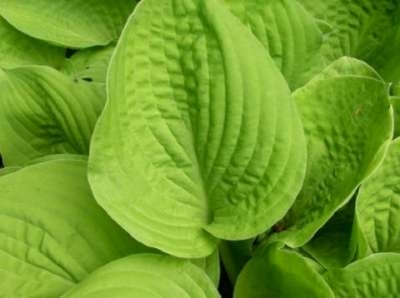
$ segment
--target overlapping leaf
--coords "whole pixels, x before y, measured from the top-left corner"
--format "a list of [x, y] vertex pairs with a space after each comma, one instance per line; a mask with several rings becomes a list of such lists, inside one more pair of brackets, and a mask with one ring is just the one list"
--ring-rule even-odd
[[[398, 16], [400, 11], [400, 2], [396, 0], [383, 0], [379, 1], [371, 0], [326, 0], [322, 1], [308, 0], [299, 0], [305, 7], [310, 12], [326, 26], [330, 27], [330, 32], [325, 41], [323, 47], [323, 52], [328, 62], [343, 56], [351, 56], [365, 61], [380, 70], [385, 61], [393, 58], [392, 54], [398, 55], [393, 44], [394, 37], [396, 36], [397, 28], [400, 23]], [[385, 52], [390, 55], [384, 55]]]
[[228, 277], [232, 284], [235, 284], [237, 278], [244, 266], [250, 259], [253, 253], [253, 247], [254, 239], [247, 239], [249, 240], [235, 241], [222, 241], [219, 246], [221, 260], [223, 264]]
[[388, 253], [383, 253], [379, 254], [375, 254], [359, 261], [353, 263], [342, 269], [335, 269], [331, 270], [324, 276], [328, 283], [329, 283], [337, 298], [362, 297], [397, 297], [400, 290], [400, 254]]
[[394, 114], [394, 135], [393, 137], [395, 138], [400, 136], [400, 97], [398, 96], [392, 96], [390, 100], [393, 108]]
[[303, 131], [286, 83], [266, 51], [253, 35], [232, 15], [224, 5], [215, 0], [146, 0], [139, 5], [124, 31], [112, 61], [108, 79], [109, 99], [94, 135], [90, 157], [89, 179], [97, 200], [110, 215], [133, 236], [144, 243], [181, 257], [202, 257], [215, 249], [217, 238], [237, 240], [253, 237], [267, 229], [283, 216], [294, 200], [302, 183], [305, 169], [305, 148]]
[[137, 1], [135, 0], [115, 0], [111, 1], [105, 0], [26, 0], [22, 1], [24, 2], [12, 0], [2, 0], [0, 3], [0, 15], [15, 27], [21, 31], [33, 37], [47, 41], [55, 44], [73, 48], [82, 48], [100, 45], [105, 45], [117, 39], [127, 18], [131, 13]]
[[314, 18], [295, 0], [260, 1], [258, 0], [224, 0], [230, 7], [233, 13], [240, 18], [243, 23], [250, 27], [253, 33], [268, 51], [270, 55], [285, 77], [292, 90], [305, 84], [314, 75], [318, 72], [323, 69], [321, 50], [323, 35]]
[[352, 199], [349, 203], [335, 214], [318, 232], [302, 249], [305, 251], [326, 268], [339, 267], [343, 267], [351, 262], [355, 258], [357, 247], [356, 234], [352, 232], [355, 227], [353, 223], [354, 217], [355, 199]]
[[203, 271], [186, 260], [178, 259], [168, 256], [164, 256], [153, 254], [137, 254], [110, 263], [96, 271], [81, 283], [63, 296], [63, 298], [102, 298], [113, 297], [124, 298], [139, 297], [144, 298], [169, 297], [192, 298], [215, 298], [220, 297], [215, 287]]
[[392, 110], [389, 102], [388, 87], [370, 67], [363, 62], [350, 58], [341, 58], [328, 67], [324, 72], [316, 77], [304, 87], [297, 90], [294, 94], [302, 118], [308, 145], [308, 164], [306, 178], [301, 192], [284, 221], [285, 231], [277, 236], [291, 246], [302, 246], [326, 223], [333, 214], [349, 200], [359, 185], [381, 162], [392, 137]]
[[0, 171], [0, 176], [6, 175], [10, 173], [12, 173], [20, 169], [19, 167], [8, 167], [6, 168], [1, 168]]
[[[386, 41], [381, 47], [380, 51], [372, 57], [368, 58], [368, 62], [377, 69], [386, 81], [400, 83], [400, 51], [399, 53], [400, 45], [400, 21], [397, 19], [397, 23], [394, 28], [388, 29], [391, 34]], [[400, 12], [399, 8], [396, 16], [398, 16]], [[393, 30], [397, 28], [397, 31]]]
[[84, 80], [89, 82], [100, 83], [105, 83], [106, 79], [106, 74], [108, 65], [112, 54], [115, 47], [115, 45], [111, 45], [106, 47], [99, 47], [82, 50], [77, 52], [73, 54], [73, 56], [65, 60], [62, 67], [62, 71], [76, 79], [80, 80]]
[[36, 40], [28, 36], [23, 34], [14, 28], [2, 18], [0, 16], [0, 67], [6, 68], [10, 68], [18, 66], [35, 64], [42, 65], [49, 65], [55, 67], [60, 67], [64, 56], [64, 49], [55, 47], [38, 40]]
[[400, 97], [400, 80], [396, 81], [390, 85], [390, 93], [391, 95], [396, 97]]
[[212, 254], [204, 258], [201, 258], [191, 259], [191, 262], [204, 270], [208, 276], [214, 284], [214, 285], [218, 286], [220, 279], [220, 261], [219, 252], [217, 248]]
[[64, 153], [73, 153], [84, 154], [88, 153], [90, 137], [98, 116], [104, 104], [105, 97], [103, 88], [99, 88], [88, 82], [75, 80], [64, 75], [51, 68], [38, 66], [27, 66], [10, 70], [0, 71], [0, 151], [6, 166], [20, 165], [32, 159], [49, 154]]
[[290, 298], [294, 297], [305, 298], [334, 298], [333, 293], [319, 272], [317, 264], [295, 252], [281, 248], [277, 245], [273, 245], [251, 259], [240, 274], [236, 284], [234, 298]]
[[32, 165], [0, 177], [0, 290], [2, 297], [58, 297], [97, 268], [113, 260], [130, 254], [149, 251], [149, 249], [138, 243], [109, 218], [107, 214], [94, 202], [86, 177], [86, 162], [73, 157], [64, 156], [63, 158]]
[[357, 224], [360, 231], [360, 240], [365, 241], [367, 246], [367, 251], [378, 252], [400, 252], [400, 157], [400, 139], [396, 139], [391, 145], [383, 163], [376, 172], [363, 183], [358, 195], [356, 207]]

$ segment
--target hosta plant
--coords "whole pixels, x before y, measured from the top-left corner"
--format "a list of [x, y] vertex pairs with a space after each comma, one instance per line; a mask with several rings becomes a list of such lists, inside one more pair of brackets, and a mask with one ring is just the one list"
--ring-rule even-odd
[[400, 297], [400, 139], [400, 2], [396, 0], [129, 0], [99, 1], [69, 0], [0, 0], [0, 297], [123, 297], [210, 298], [219, 297], [256, 298]]

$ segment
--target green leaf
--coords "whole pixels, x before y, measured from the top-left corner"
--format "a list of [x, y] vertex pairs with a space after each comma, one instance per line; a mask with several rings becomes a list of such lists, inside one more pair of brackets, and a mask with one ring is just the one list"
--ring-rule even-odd
[[355, 238], [353, 238], [354, 234], [352, 233], [354, 225], [353, 226], [354, 217], [355, 199], [353, 198], [349, 203], [337, 212], [335, 214], [317, 233], [302, 249], [315, 259], [325, 268], [343, 267], [351, 262], [355, 256], [357, 247]]
[[333, 293], [323, 278], [315, 268], [315, 265], [309, 260], [297, 253], [280, 247], [279, 244], [270, 246], [261, 253], [258, 254], [249, 261], [239, 276], [235, 287], [234, 298], [294, 298], [334, 298]]
[[315, 19], [297, 1], [293, 0], [261, 1], [257, 0], [225, 0], [235, 15], [239, 17], [241, 21], [249, 27], [253, 33], [268, 51], [270, 55], [285, 77], [292, 91], [303, 85], [317, 73], [323, 69], [321, 51], [322, 39], [323, 35], [319, 28]]
[[269, 228], [285, 214], [299, 192], [305, 173], [305, 143], [302, 127], [286, 83], [266, 51], [253, 35], [217, 0], [145, 0], [138, 6], [123, 33], [112, 60], [108, 75], [109, 99], [97, 126], [91, 143], [89, 178], [98, 203], [122, 226], [132, 235], [143, 243], [180, 257], [200, 257], [210, 254], [217, 246], [217, 238], [239, 240], [251, 238]]
[[400, 139], [396, 139], [390, 146], [387, 154], [383, 163], [361, 186], [357, 200], [356, 207], [356, 212], [358, 227], [369, 249], [373, 252], [400, 252]]
[[275, 236], [292, 247], [302, 246], [311, 239], [320, 228], [332, 217], [334, 213], [348, 202], [359, 185], [381, 162], [391, 139], [393, 127], [392, 110], [389, 102], [388, 89], [386, 85], [369, 66], [362, 62], [351, 58], [341, 58], [328, 67], [322, 74], [316, 77], [304, 87], [297, 90], [294, 94], [303, 122], [308, 145], [308, 162], [306, 178], [302, 190], [284, 221], [285, 231]]
[[69, 58], [65, 60], [63, 65], [61, 71], [71, 76], [75, 79], [98, 83], [105, 83], [106, 79], [106, 74], [108, 65], [112, 54], [115, 48], [114, 44], [106, 47], [99, 47], [87, 49], [79, 51]]
[[218, 286], [220, 278], [220, 259], [218, 250], [215, 250], [215, 252], [208, 256], [204, 258], [192, 259], [191, 260], [192, 263], [203, 269], [215, 285]]
[[27, 66], [4, 71], [0, 71], [0, 150], [6, 166], [22, 165], [31, 159], [50, 154], [65, 153], [88, 154], [90, 137], [98, 116], [103, 108], [105, 96], [103, 89], [83, 81], [76, 81], [53, 69], [41, 66]]
[[0, 171], [0, 177], [6, 175], [10, 173], [12, 173], [20, 169], [19, 167], [7, 167], [5, 168], [1, 168]]
[[238, 276], [241, 271], [246, 263], [251, 259], [253, 252], [253, 247], [254, 239], [248, 239], [250, 240], [234, 241], [222, 241], [219, 246], [220, 255], [225, 269], [231, 284], [235, 284]]
[[86, 178], [86, 162], [75, 158], [69, 159], [65, 156], [62, 160], [54, 160], [26, 167], [0, 177], [0, 288], [2, 297], [58, 297], [97, 268], [113, 260], [134, 253], [151, 251], [133, 239], [109, 218], [107, 214], [95, 203]]
[[212, 298], [220, 297], [215, 287], [211, 281], [202, 270], [188, 261], [167, 256], [163, 256], [154, 254], [136, 254], [110, 263], [96, 271], [69, 292], [62, 296], [62, 298], [108, 298], [112, 297], [125, 298], [138, 297], [142, 298], [165, 297], [200, 298]]
[[393, 47], [392, 42], [397, 30], [399, 23], [398, 15], [400, 12], [400, 3], [396, 0], [360, 0], [355, 1], [339, 0], [326, 0], [322, 1], [308, 0], [299, 0], [310, 13], [315, 17], [329, 25], [331, 29], [330, 33], [326, 36], [322, 49], [324, 55], [327, 61], [332, 61], [342, 56], [351, 56], [368, 62], [374, 67], [379, 68], [380, 60], [388, 59], [390, 57], [382, 56], [387, 47]]
[[332, 63], [320, 73], [316, 76], [312, 80], [309, 85], [310, 86], [318, 85], [321, 80], [327, 80], [344, 76], [356, 77], [360, 78], [373, 79], [380, 81], [383, 81], [382, 77], [371, 67], [366, 63], [356, 59], [348, 57], [341, 57], [341, 58]]
[[324, 276], [334, 292], [336, 298], [342, 298], [374, 297], [378, 298], [389, 297], [397, 297], [399, 292], [400, 282], [400, 254], [390, 253], [373, 254], [366, 258], [353, 263], [342, 269], [335, 269], [331, 270]]
[[55, 47], [38, 40], [32, 38], [19, 32], [2, 18], [0, 16], [0, 67], [7, 68], [11, 68], [19, 66], [36, 64], [43, 65], [50, 65], [54, 67], [59, 67], [61, 64], [64, 57], [64, 53], [65, 49]]
[[131, 13], [137, 1], [135, 0], [115, 0], [111, 1], [105, 0], [24, 0], [23, 2], [12, 0], [2, 0], [0, 3], [0, 15], [19, 30], [33, 37], [40, 39], [59, 45], [72, 48], [82, 48], [100, 45], [107, 45], [112, 41], [117, 40], [127, 18]]
[[400, 78], [399, 80], [395, 82], [390, 85], [390, 95], [394, 96], [395, 97], [400, 97]]
[[84, 155], [72, 154], [51, 154], [53, 155], [48, 155], [30, 160], [24, 164], [24, 166], [28, 166], [40, 163], [57, 160], [72, 160], [88, 162], [88, 156]]
[[[389, 38], [382, 44], [379, 53], [369, 58], [370, 63], [374, 66], [387, 81], [394, 82], [400, 82], [400, 55], [399, 51], [400, 47], [400, 23], [398, 19], [395, 27], [388, 29], [391, 34]], [[394, 28], [397, 28], [396, 32], [392, 32]], [[400, 8], [397, 13], [397, 17], [400, 13]]]
[[393, 108], [394, 114], [394, 135], [393, 137], [395, 138], [400, 136], [400, 96], [392, 96], [390, 100]]

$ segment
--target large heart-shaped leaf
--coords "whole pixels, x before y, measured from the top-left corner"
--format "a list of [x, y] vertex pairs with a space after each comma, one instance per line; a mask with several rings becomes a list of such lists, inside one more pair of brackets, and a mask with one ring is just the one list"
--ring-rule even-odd
[[383, 253], [379, 254], [375, 254], [359, 261], [353, 263], [342, 269], [333, 269], [327, 272], [324, 276], [334, 292], [336, 298], [347, 298], [352, 297], [356, 298], [367, 297], [381, 298], [385, 297], [398, 297], [400, 285], [400, 254], [390, 253]]
[[73, 79], [48, 67], [36, 66], [27, 66], [4, 71], [0, 71], [0, 151], [6, 166], [20, 165], [32, 159], [49, 154], [64, 153], [70, 153], [87, 154], [89, 149], [89, 143], [93, 128], [104, 104], [105, 97], [103, 87], [99, 88], [88, 82]]
[[359, 185], [381, 162], [392, 137], [393, 124], [392, 111], [389, 101], [388, 87], [368, 65], [352, 58], [341, 58], [328, 67], [323, 73], [316, 77], [305, 86], [294, 93], [303, 122], [308, 145], [308, 164], [306, 178], [301, 192], [284, 221], [284, 231], [276, 236], [292, 247], [302, 246], [326, 223], [333, 214], [349, 200]]
[[191, 298], [215, 298], [220, 297], [214, 285], [204, 272], [188, 261], [167, 256], [163, 256], [154, 254], [136, 254], [110, 263], [96, 271], [69, 292], [62, 296], [64, 298], [113, 298], [111, 297], [126, 298], [136, 297], [145, 298], [168, 297]]
[[117, 39], [127, 18], [131, 13], [137, 1], [135, 0], [115, 0], [111, 1], [105, 0], [27, 0], [22, 1], [8, 0], [2, 0], [0, 3], [0, 15], [4, 17], [8, 22], [21, 31], [33, 37], [71, 48], [81, 48], [99, 45], [105, 45]]
[[400, 252], [400, 139], [396, 139], [391, 145], [383, 163], [374, 174], [365, 181], [361, 186], [357, 200], [356, 209], [357, 222], [361, 237], [366, 243], [369, 251], [376, 252]]
[[64, 49], [55, 47], [38, 40], [36, 40], [20, 32], [13, 27], [0, 16], [0, 67], [6, 68], [10, 68], [23, 65], [39, 64], [40, 65], [50, 65], [54, 67], [60, 67], [64, 56]]
[[224, 0], [230, 7], [233, 13], [240, 18], [243, 23], [250, 27], [253, 33], [268, 51], [270, 55], [285, 77], [292, 90], [305, 84], [309, 79], [323, 68], [322, 63], [321, 47], [323, 36], [314, 18], [295, 0], [260, 1], [258, 0]]
[[86, 162], [78, 158], [64, 156], [60, 159], [37, 164], [0, 176], [0, 281], [1, 297], [58, 297], [97, 268], [113, 260], [134, 253], [151, 251], [150, 249], [138, 243], [109, 218], [107, 214], [96, 204], [89, 187], [86, 176]]
[[215, 0], [145, 0], [138, 6], [122, 35], [109, 69], [108, 84], [109, 95], [108, 102], [95, 130], [90, 155], [89, 179], [97, 201], [122, 226], [133, 236], [144, 243], [180, 257], [200, 257], [209, 254], [216, 248], [217, 238], [238, 240], [250, 238], [270, 227], [284, 215], [294, 200], [301, 186], [305, 170], [305, 148], [303, 130], [287, 85], [273, 61], [259, 42], [229, 11], [224, 5]]
[[313, 261], [302, 256], [296, 252], [281, 248], [279, 244], [270, 246], [262, 252], [260, 252], [248, 262], [240, 274], [236, 283], [234, 297], [239, 298], [291, 298], [295, 297], [304, 298], [334, 298], [333, 293], [317, 269], [318, 265], [313, 263]]

